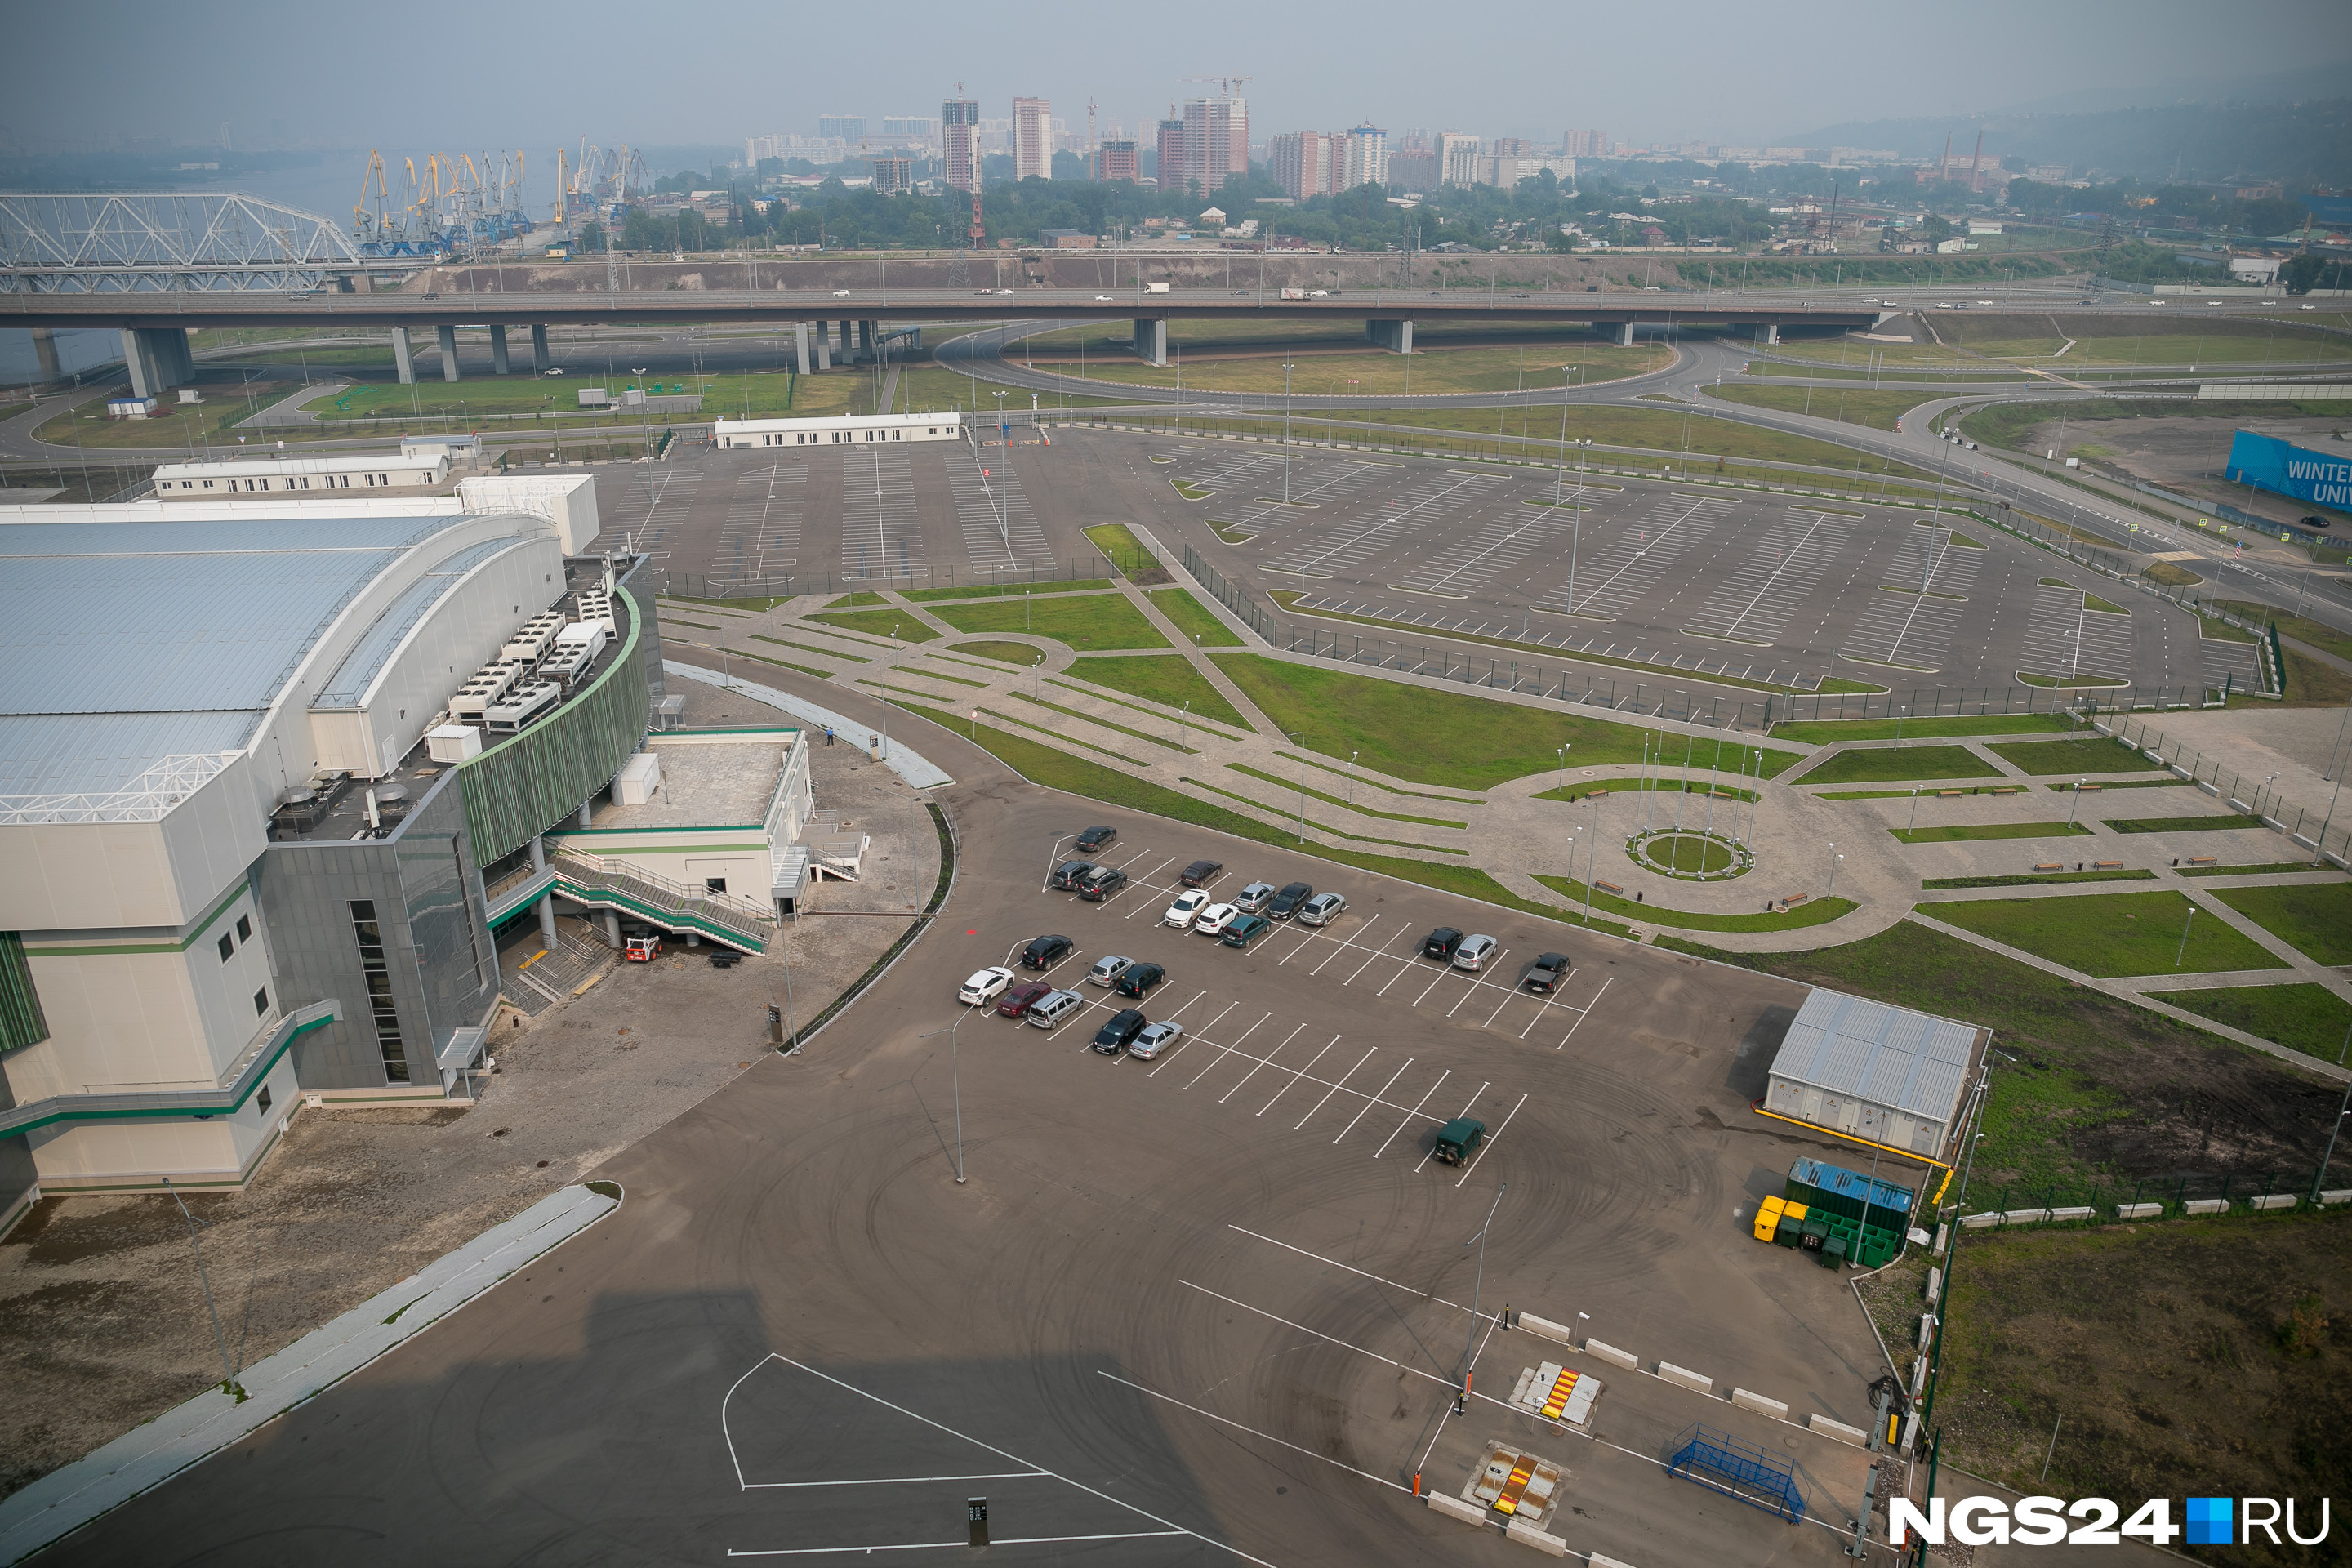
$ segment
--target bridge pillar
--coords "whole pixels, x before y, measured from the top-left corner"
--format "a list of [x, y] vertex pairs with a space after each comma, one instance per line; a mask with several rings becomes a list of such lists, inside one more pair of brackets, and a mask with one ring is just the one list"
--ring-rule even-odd
[[1163, 319], [1136, 319], [1134, 322], [1134, 350], [1149, 365], [1163, 368], [1167, 366], [1167, 321]]
[[1366, 336], [1373, 344], [1401, 354], [1409, 354], [1412, 352], [1412, 343], [1413, 323], [1412, 320], [1383, 320], [1374, 319], [1366, 321]]
[[62, 379], [61, 364], [56, 347], [53, 328], [33, 328], [32, 336], [37, 364], [37, 381], [43, 384]]
[[815, 324], [815, 342], [817, 360], [817, 369], [822, 372], [830, 370], [833, 364], [830, 323], [820, 320]]
[[869, 352], [875, 347], [876, 337], [875, 333], [876, 322], [872, 321], [861, 321], [857, 323], [858, 334], [858, 346], [861, 351]]
[[1748, 329], [1748, 335], [1755, 341], [1768, 344], [1778, 344], [1778, 323], [1750, 323]]
[[135, 397], [160, 397], [163, 391], [194, 379], [194, 363], [184, 328], [143, 329], [127, 328], [122, 330], [124, 354]]
[[623, 947], [619, 921], [615, 911], [608, 909], [602, 912], [606, 942], [616, 951]]
[[444, 382], [456, 383], [460, 379], [456, 349], [455, 325], [443, 324], [436, 327], [440, 360]]
[[1615, 341], [1619, 346], [1630, 347], [1633, 345], [1634, 338], [1634, 324], [1630, 321], [1617, 324]]
[[542, 374], [551, 367], [551, 363], [546, 324], [535, 323], [530, 326], [532, 351], [532, 367], [535, 374]]
[[414, 384], [415, 378], [412, 346], [409, 328], [404, 325], [394, 325], [391, 331], [398, 384]]
[[509, 362], [506, 333], [507, 330], [503, 325], [494, 325], [490, 328], [492, 356], [492, 373], [496, 375], [504, 376], [509, 374]]
[[795, 324], [798, 374], [806, 375], [811, 372], [811, 357], [809, 323], [803, 321]]

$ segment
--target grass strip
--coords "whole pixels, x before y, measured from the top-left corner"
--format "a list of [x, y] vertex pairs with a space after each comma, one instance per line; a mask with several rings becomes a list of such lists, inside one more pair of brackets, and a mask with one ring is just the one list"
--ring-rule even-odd
[[820, 679], [835, 679], [835, 673], [763, 655], [746, 649], [730, 650], [740, 657], [763, 662]]
[[1160, 570], [1160, 563], [1151, 552], [1145, 549], [1128, 525], [1117, 523], [1087, 526], [1082, 531], [1101, 552], [1120, 565], [1121, 570], [1148, 571]]
[[2158, 772], [2136, 747], [2109, 738], [2098, 738], [1987, 744], [1986, 748], [2032, 776]]
[[2283, 962], [2230, 925], [2210, 916], [2197, 921], [2191, 916], [2192, 901], [2182, 892], [2169, 889], [2049, 899], [1994, 900], [1919, 905], [1915, 911], [2097, 977], [2280, 969]]
[[[963, 678], [928, 669], [919, 669], [904, 663], [897, 667], [902, 673], [919, 676], [926, 679], [949, 682], [971, 688], [983, 689], [993, 683]], [[966, 668], [980, 668], [967, 664]]]
[[898, 596], [912, 603], [930, 603], [1024, 596], [1042, 597], [1053, 595], [1108, 591], [1115, 585], [1108, 579], [1087, 579], [1031, 584], [973, 584], [961, 587], [937, 587], [902, 591]]
[[1148, 590], [1148, 596], [1155, 605], [1181, 632], [1192, 638], [1197, 647], [1245, 647], [1241, 637], [1203, 606], [1188, 590], [1178, 587]]
[[1210, 499], [1213, 492], [1203, 488], [1181, 480], [1171, 479], [1171, 486], [1180, 498], [1189, 501], [1199, 501]]
[[[1373, 784], [1387, 795], [1465, 805], [1485, 805], [1483, 796], [1433, 794], [1401, 789], [1389, 784]], [[1283, 751], [1277, 748], [1273, 754], [1287, 762], [1304, 761], [1311, 767], [1338, 775], [1346, 775], [1349, 771], [1346, 765], [1310, 755], [1302, 759], [1299, 753]]]
[[881, 594], [869, 591], [855, 591], [829, 602], [822, 608], [829, 610], [848, 609], [886, 605], [889, 602]]
[[1962, 745], [1843, 750], [1808, 768], [1796, 783], [1806, 784], [1905, 781], [1970, 780], [2002, 777], [1996, 769]]
[[2265, 875], [2309, 873], [2315, 869], [2327, 870], [2334, 868], [2325, 865], [2315, 868], [2310, 862], [2298, 860], [2291, 862], [2194, 867], [2184, 866], [2177, 868], [2177, 874], [2185, 877], [2210, 877], [2233, 875]]
[[[1149, 765], [1112, 751], [1067, 737], [997, 710], [982, 708], [979, 712], [1003, 722], [1052, 736], [1061, 743], [1076, 746], [1112, 758], [1139, 769]], [[978, 728], [968, 717], [954, 710], [928, 705], [939, 700], [933, 698], [923, 703], [908, 702], [885, 699], [897, 706], [919, 713], [951, 731], [961, 729], [968, 739], [976, 739]], [[1023, 742], [1030, 746], [1037, 742]]]
[[[1354, 834], [1309, 819], [1305, 826], [1318, 832], [1358, 842], [1391, 845], [1439, 854], [1464, 855], [1467, 850], [1403, 840], [1397, 840]], [[1243, 795], [1187, 776], [1182, 781], [1227, 798], [1243, 802], [1262, 810], [1279, 812], [1281, 808]]]
[[2335, 1060], [2352, 1029], [2352, 1006], [2325, 986], [2313, 982], [2280, 985], [2218, 988], [2148, 993], [2150, 997], [2328, 1061]]
[[2244, 830], [2260, 828], [2264, 826], [2253, 817], [2231, 814], [2210, 816], [2181, 816], [2131, 819], [2102, 819], [2107, 827], [2119, 834], [2137, 834], [2222, 830]]
[[2332, 966], [2352, 963], [2352, 881], [2312, 884], [2216, 889], [2213, 897], [2320, 963]]
[[902, 644], [929, 642], [940, 635], [911, 613], [893, 607], [833, 613], [815, 613], [801, 618], [805, 622], [866, 633], [877, 639]]
[[[1680, 793], [1742, 802], [1753, 802], [1759, 798], [1757, 792], [1744, 789], [1729, 789], [1710, 785], [1702, 780], [1678, 784], [1653, 782], [1651, 792]], [[1606, 795], [1613, 793], [1638, 794], [1637, 781], [1618, 780], [1614, 790], [1607, 784], [1566, 786], [1541, 793], [1531, 797], [1538, 800], [1572, 802], [1596, 795]]]
[[1027, 644], [984, 640], [949, 645], [955, 650], [1017, 666], [1031, 667], [1043, 662], [1045, 656], [1044, 651]]
[[716, 632], [722, 632], [728, 629], [718, 625], [687, 620], [680, 616], [671, 616], [663, 617], [665, 626], [681, 626]]
[[1160, 704], [1173, 712], [1190, 703], [1192, 713], [1223, 723], [1247, 735], [1254, 733], [1251, 724], [1185, 655], [1159, 655], [1084, 658], [1075, 660], [1066, 673], [1073, 679]]
[[[1594, 889], [1589, 893], [1592, 908], [1627, 916], [1647, 924], [1682, 929], [1732, 931], [1776, 931], [1831, 923], [1859, 907], [1854, 901], [1834, 897], [1808, 902], [1784, 913], [1723, 914], [1680, 910], [1629, 900]], [[1581, 907], [1589, 894], [1585, 884], [1571, 878], [1538, 874], [1534, 878]]]
[[1916, 737], [1927, 738], [2069, 731], [2076, 725], [2058, 714], [1992, 715], [1781, 722], [1772, 728], [1773, 738], [1810, 743]]
[[[2089, 793], [2097, 793], [2109, 790], [2157, 787], [2189, 787], [2192, 781], [2175, 777], [2166, 776], [2137, 779], [2109, 779], [2095, 782]], [[2070, 782], [2047, 783], [2042, 787], [2056, 793], [2074, 793], [2077, 785]]]
[[897, 685], [867, 678], [854, 678], [854, 683], [879, 689], [893, 691], [935, 702], [950, 700], [948, 696]]
[[[1309, 787], [1304, 792], [1311, 798], [1367, 816], [1388, 820], [1396, 820], [1446, 828], [1466, 830], [1469, 825], [1465, 822], [1379, 811], [1369, 807], [1357, 807], [1346, 799]], [[1296, 787], [1292, 782], [1242, 763], [1229, 763], [1227, 768], [1286, 789]]]
[[1921, 883], [1923, 890], [1937, 890], [2126, 879], [2153, 879], [2155, 872], [2145, 869], [2112, 869], [2093, 871], [2003, 875], [1927, 879]]
[[863, 656], [827, 649], [763, 634], [750, 634], [754, 639], [789, 647], [803, 652], [864, 664], [873, 661]]
[[[1099, 701], [1120, 707], [1156, 721], [1168, 721], [1171, 716], [1129, 702], [1079, 684], [1055, 677], [1046, 679], [1046, 682]], [[1235, 742], [1244, 738], [1224, 734], [1214, 726], [1202, 721], [1196, 713], [1190, 726], [1207, 735]], [[1180, 733], [1182, 726], [1180, 720]]]
[[934, 614], [964, 633], [1020, 632], [1060, 641], [1078, 652], [1125, 649], [1167, 648], [1171, 644], [1122, 594], [1107, 594], [1019, 602], [1005, 600], [942, 605]]
[[1940, 826], [1923, 828], [1887, 829], [1900, 842], [1910, 844], [2046, 837], [2091, 835], [2090, 827], [2062, 821]]
[[1029, 703], [1077, 721], [1115, 731], [1182, 754], [1198, 754], [1198, 749], [1180, 744], [1174, 741], [1155, 736], [1108, 720], [1084, 713], [1015, 689], [1007, 694], [1013, 699]]

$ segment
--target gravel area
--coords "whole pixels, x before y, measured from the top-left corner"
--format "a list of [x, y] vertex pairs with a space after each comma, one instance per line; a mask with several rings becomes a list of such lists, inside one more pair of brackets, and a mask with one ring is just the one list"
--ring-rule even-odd
[[[787, 1070], [766, 1048], [766, 1006], [783, 1000], [784, 956], [775, 952], [727, 970], [712, 969], [694, 949], [677, 949], [655, 965], [617, 965], [589, 989], [526, 1018], [504, 1009], [478, 1103], [302, 1110], [246, 1192], [188, 1197], [222, 1332], [215, 1340], [185, 1220], [170, 1196], [85, 1196], [44, 1200], [0, 1247], [0, 1496], [15, 1490], [223, 1379], [223, 1345], [231, 1369], [256, 1362], [566, 1184], [575, 1182], [748, 1069]], [[860, 883], [825, 885], [788, 939], [793, 1007], [804, 1026], [905, 932], [908, 916], [927, 900], [939, 872], [937, 834], [917, 792], [845, 743], [814, 750], [818, 832], [845, 822], [874, 836]], [[739, 694], [683, 682], [688, 725], [773, 723], [775, 711]]]

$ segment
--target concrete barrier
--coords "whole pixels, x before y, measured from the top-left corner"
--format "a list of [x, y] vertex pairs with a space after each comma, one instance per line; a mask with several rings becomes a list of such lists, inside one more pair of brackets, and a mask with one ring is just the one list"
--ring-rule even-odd
[[1938, 1224], [1932, 1250], [1935, 1255], [1939, 1257], [1944, 1255], [1948, 1245], [1951, 1229], [1951, 1226], [1948, 1222]]
[[2051, 1217], [2051, 1211], [2045, 1207], [2018, 1211], [2007, 1211], [2002, 1217], [2004, 1226], [2044, 1222]]
[[1931, 1266], [1927, 1274], [1923, 1299], [1929, 1301], [1937, 1300], [1939, 1292], [1942, 1276], [1942, 1271], [1939, 1266]]
[[1518, 1328], [1562, 1344], [1573, 1345], [1572, 1330], [1566, 1325], [1523, 1311], [1517, 1317], [1516, 1323]]
[[1588, 1562], [1591, 1568], [1633, 1568], [1631, 1564], [1625, 1563], [1619, 1560], [1595, 1552], [1588, 1555]]
[[2317, 1201], [2321, 1206], [2331, 1206], [2341, 1204], [2352, 1203], [2352, 1189], [2333, 1189], [2321, 1191], [2318, 1194]]
[[1932, 1342], [1936, 1314], [1932, 1311], [1925, 1311], [1919, 1316], [1915, 1342], [1923, 1349]]
[[1655, 1373], [1662, 1379], [1704, 1394], [1712, 1394], [1714, 1380], [1710, 1377], [1661, 1360], [1654, 1363]]
[[1459, 1498], [1445, 1494], [1433, 1492], [1427, 1495], [1426, 1501], [1432, 1510], [1465, 1523], [1482, 1527], [1486, 1521], [1486, 1510]]
[[1961, 1227], [1970, 1229], [1996, 1227], [2002, 1224], [2004, 1215], [1997, 1212], [1984, 1212], [1962, 1216], [1959, 1221]]
[[2092, 1206], [2084, 1205], [2053, 1208], [2047, 1212], [2048, 1218], [2053, 1222], [2077, 1220], [2094, 1217], [2095, 1211]]
[[2250, 1200], [2252, 1207], [2258, 1211], [2264, 1211], [2294, 1208], [2299, 1201], [2298, 1195], [2288, 1194], [2272, 1194], [2260, 1195]]
[[1532, 1526], [1514, 1521], [1506, 1526], [1506, 1538], [1556, 1557], [1566, 1557], [1568, 1549], [1564, 1539], [1545, 1532]]
[[2118, 1218], [2128, 1220], [2148, 1219], [2162, 1215], [2164, 1205], [2158, 1203], [2143, 1202], [2118, 1205], [2116, 1211]]
[[1582, 1349], [1589, 1354], [1631, 1370], [1639, 1370], [1639, 1359], [1633, 1353], [1589, 1337]]
[[2227, 1199], [2214, 1198], [2210, 1199], [2189, 1200], [2183, 1206], [2186, 1213], [2191, 1215], [2211, 1215], [2227, 1213], [2231, 1205]]
[[1731, 1403], [1739, 1406], [1769, 1415], [1776, 1418], [1785, 1420], [1789, 1412], [1787, 1404], [1735, 1386], [1730, 1393]]
[[1864, 1431], [1836, 1421], [1818, 1413], [1808, 1415], [1805, 1423], [1810, 1430], [1861, 1448], [1868, 1444], [1868, 1434]]

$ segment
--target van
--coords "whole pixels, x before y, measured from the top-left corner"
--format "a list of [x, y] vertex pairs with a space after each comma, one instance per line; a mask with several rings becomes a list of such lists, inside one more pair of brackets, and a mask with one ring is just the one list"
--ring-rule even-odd
[[1097, 866], [1076, 883], [1076, 889], [1080, 898], [1087, 901], [1101, 901], [1110, 897], [1126, 885], [1129, 879], [1127, 872], [1118, 868]]
[[1167, 282], [1151, 282], [1145, 285], [1144, 290], [1145, 294], [1165, 294], [1170, 292], [1171, 285]]
[[1255, 940], [1275, 929], [1272, 921], [1263, 915], [1245, 914], [1227, 925], [1220, 938], [1223, 944], [1245, 951]]
[[1452, 1165], [1461, 1165], [1481, 1146], [1486, 1130], [1482, 1121], [1467, 1117], [1452, 1120], [1439, 1129], [1433, 1143], [1433, 1155], [1439, 1162]]
[[1027, 1020], [1032, 1026], [1050, 1030], [1084, 1005], [1084, 999], [1076, 994], [1066, 990], [1056, 990], [1031, 1004], [1027, 1010]]

